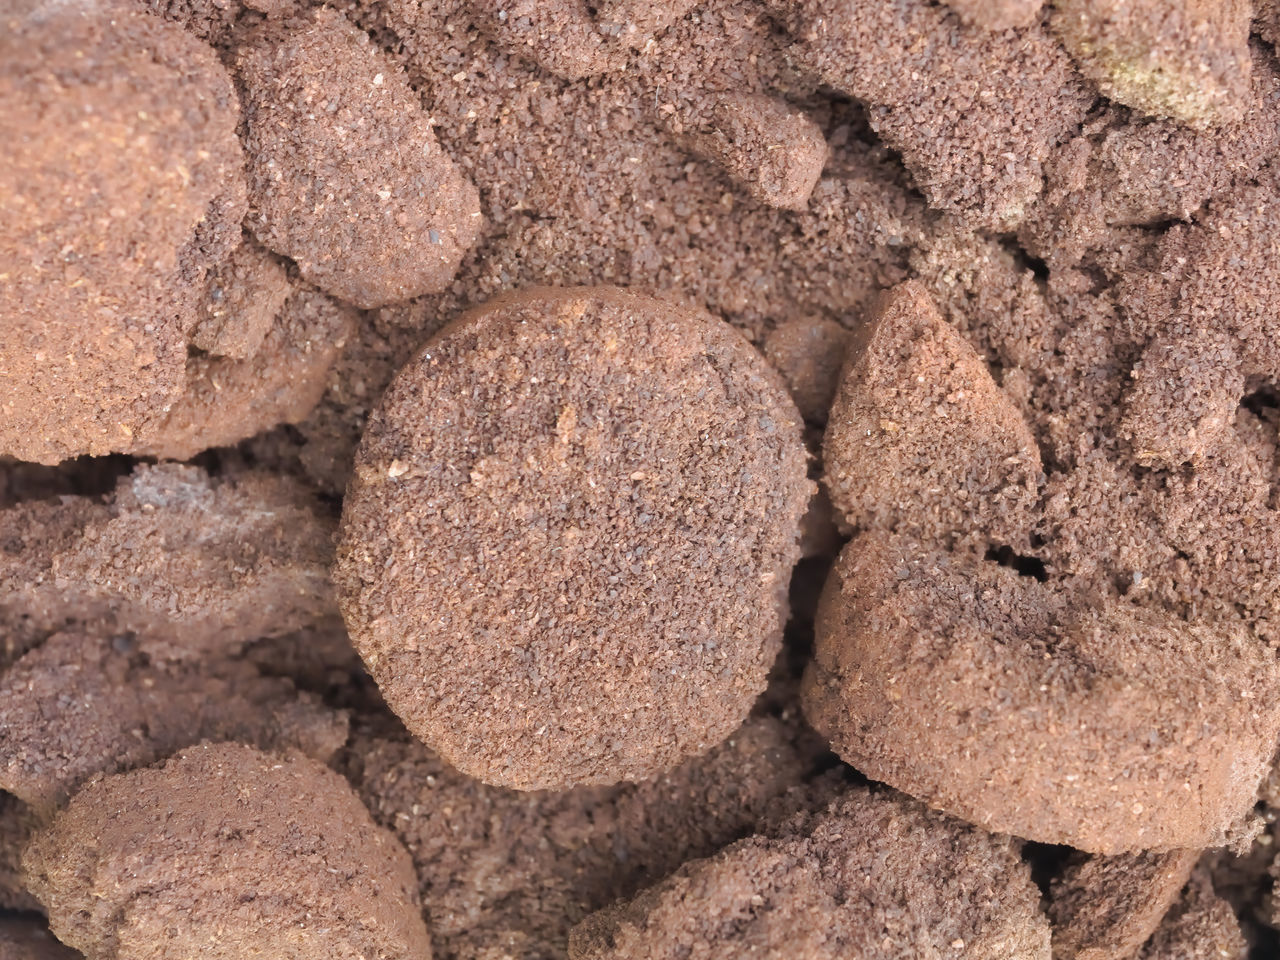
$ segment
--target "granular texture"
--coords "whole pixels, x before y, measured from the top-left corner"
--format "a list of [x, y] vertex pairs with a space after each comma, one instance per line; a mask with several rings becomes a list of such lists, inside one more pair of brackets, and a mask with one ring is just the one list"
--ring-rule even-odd
[[366, 430], [346, 500], [334, 578], [351, 635], [388, 702], [411, 729], [457, 768], [490, 783], [529, 789], [646, 779], [723, 741], [747, 714], [779, 649], [790, 570], [799, 557], [798, 526], [811, 492], [798, 414], [776, 375], [734, 330], [699, 311], [610, 288], [527, 291], [478, 307], [428, 343], [393, 382]]
[[354, 783], [376, 819], [400, 838], [414, 859], [437, 960], [564, 960], [569, 928], [588, 914], [663, 877], [691, 857], [704, 856], [761, 827], [769, 818], [821, 804], [830, 787], [814, 779], [822, 743], [793, 718], [752, 717], [724, 743], [651, 781], [605, 787], [578, 787], [564, 792], [526, 792], [488, 786], [454, 771], [424, 746], [403, 734], [357, 733], [347, 753]]
[[129, 4], [98, 0], [68, 5], [20, 0], [5, 5], [0, 39], [0, 217], [6, 225], [0, 243], [0, 294], [0, 453], [51, 464], [72, 456], [132, 449], [183, 388], [186, 358], [185, 319], [209, 269], [236, 244], [245, 203], [241, 148], [236, 135], [238, 104], [230, 79], [212, 50], [180, 29]]
[[1056, 0], [1051, 24], [1083, 71], [1110, 98], [1144, 113], [1173, 118], [1197, 126], [1238, 118], [1248, 91], [1249, 73], [1248, 35], [1252, 12], [1250, 0]]
[[23, 862], [33, 891], [49, 909], [50, 926], [60, 939], [92, 960], [172, 960], [194, 956], [231, 960], [254, 956], [301, 960], [323, 957], [430, 960], [429, 936], [421, 918], [411, 861], [397, 840], [376, 825], [346, 782], [319, 762], [297, 755], [264, 754], [243, 745], [219, 744], [195, 747], [159, 767], [108, 777], [86, 786], [28, 848]]
[[777, 837], [757, 836], [739, 842], [709, 859], [693, 861], [630, 901], [596, 914], [574, 930], [570, 943], [571, 960], [671, 960], [693, 956], [758, 957], [764, 960], [824, 960], [958, 955], [986, 960], [1049, 960], [1049, 926], [1039, 909], [1039, 895], [1013, 841], [976, 830], [893, 793], [854, 789], [821, 814], [799, 818]]
[[191, 335], [191, 345], [210, 354], [244, 359], [254, 354], [261, 346], [292, 289], [286, 267], [265, 249], [252, 242], [244, 242], [221, 264], [210, 273], [206, 283], [201, 312]]
[[1078, 136], [1063, 146], [1046, 164], [1046, 188], [1040, 204], [1019, 229], [1019, 240], [1028, 251], [1054, 265], [1074, 266], [1090, 251], [1113, 243], [1112, 228], [1137, 225], [1158, 226], [1169, 220], [1188, 221], [1210, 198], [1228, 193], [1236, 185], [1248, 182], [1274, 153], [1280, 140], [1280, 87], [1274, 53], [1256, 44], [1252, 52], [1252, 79], [1249, 106], [1240, 118], [1205, 129], [1189, 128], [1174, 120], [1139, 118], [1121, 107], [1108, 107], [1086, 121]]
[[888, 0], [872, 4], [853, 0], [770, 0], [770, 4], [798, 42], [793, 53], [800, 65], [831, 86], [869, 105], [868, 120], [878, 135], [899, 152], [932, 207], [962, 215], [975, 225], [1004, 229], [1018, 225], [1043, 186], [1043, 165], [1054, 148], [1070, 136], [1083, 120], [1092, 100], [1064, 51], [1040, 25], [1000, 32], [962, 24], [929, 0]]
[[29, 912], [40, 912], [41, 906], [27, 891], [21, 872], [21, 861], [22, 853], [37, 824], [34, 813], [15, 796], [0, 790], [0, 913], [7, 910]]
[[284, 478], [251, 472], [212, 477], [197, 467], [174, 465], [137, 466], [105, 500], [83, 497], [27, 502], [0, 512], [0, 621], [30, 646], [69, 623], [91, 624], [99, 635], [134, 633], [149, 654], [190, 657], [209, 650], [231, 650], [260, 637], [287, 632], [335, 611], [328, 575], [333, 526], [304, 488]]
[[323, 707], [309, 694], [299, 694], [288, 680], [263, 677], [250, 663], [228, 661], [152, 663], [134, 648], [129, 638], [70, 633], [57, 635], [26, 655], [0, 677], [0, 788], [18, 797], [45, 818], [92, 775], [146, 766], [202, 740], [236, 740], [275, 750], [296, 749], [323, 762], [328, 760], [347, 740], [347, 719]]
[[1027, 27], [1036, 21], [1044, 0], [945, 0], [948, 6], [955, 10], [965, 22], [972, 23], [994, 30], [1002, 30], [1014, 27]]
[[398, 64], [372, 45], [368, 36], [331, 10], [318, 10], [280, 24], [266, 23], [236, 51], [236, 71], [244, 103], [250, 209], [247, 224], [265, 246], [295, 260], [304, 278], [358, 307], [369, 308], [444, 289], [481, 228], [478, 194], [437, 142], [427, 117]]
[[1137, 955], [1137, 960], [1244, 960], [1248, 955], [1248, 945], [1241, 932], [1239, 923], [1229, 904], [1215, 894], [1212, 883], [1203, 873], [1197, 873], [1188, 885], [1180, 900], [1167, 915], [1158, 930]]
[[330, 373], [355, 327], [354, 310], [310, 289], [293, 292], [273, 319], [261, 343], [248, 359], [209, 355], [192, 356], [187, 367], [188, 384], [181, 398], [172, 405], [140, 452], [179, 459], [189, 458], [209, 447], [226, 445], [282, 423], [295, 423], [304, 419], [318, 402], [328, 384]]
[[1190, 623], [1121, 603], [1099, 605], [1071, 596], [994, 563], [931, 550], [906, 538], [874, 533], [855, 538], [843, 551], [826, 586], [815, 625], [815, 658], [807, 670], [802, 695], [807, 716], [842, 758], [865, 774], [989, 829], [1097, 853], [1203, 847], [1225, 843], [1236, 824], [1250, 814], [1280, 733], [1280, 670], [1273, 653], [1242, 625]]
[[833, 505], [850, 528], [897, 530], [931, 543], [951, 544], [975, 535], [989, 542], [1024, 550], [1029, 543], [1043, 470], [1035, 440], [1014, 402], [996, 385], [980, 355], [943, 319], [920, 284], [912, 282], [894, 289], [853, 337], [823, 440], [824, 483]]
[[835, 394], [849, 339], [848, 330], [830, 318], [819, 316], [790, 318], [779, 324], [766, 336], [762, 348], [764, 355], [780, 373], [806, 422], [820, 424], [825, 423]]
[[1165, 853], [1145, 853], [1083, 857], [1071, 864], [1053, 882], [1048, 910], [1053, 929], [1052, 941], [1055, 960], [1130, 960], [1153, 934], [1170, 908], [1180, 897], [1200, 856], [1197, 850], [1176, 850]]
[[58, 943], [43, 924], [27, 918], [8, 918], [0, 915], [0, 956], [7, 960], [78, 960], [79, 955], [74, 951]]

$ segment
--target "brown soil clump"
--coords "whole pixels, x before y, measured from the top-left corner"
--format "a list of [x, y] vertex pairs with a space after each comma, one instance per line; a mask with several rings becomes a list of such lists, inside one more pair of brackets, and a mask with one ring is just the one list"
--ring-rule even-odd
[[1053, 949], [1055, 960], [1130, 960], [1157, 929], [1172, 905], [1179, 899], [1200, 856], [1197, 850], [1177, 850], [1164, 853], [1146, 853], [1085, 857], [1072, 864], [1053, 882], [1048, 912], [1053, 925]]
[[494, 960], [511, 955], [534, 960], [563, 960], [570, 927], [591, 912], [666, 875], [690, 857], [704, 856], [761, 827], [768, 819], [815, 803], [835, 785], [813, 780], [821, 742], [795, 722], [761, 717], [749, 719], [728, 741], [650, 781], [606, 787], [580, 787], [564, 792], [523, 792], [488, 786], [454, 771], [421, 744], [402, 735], [357, 734], [348, 753], [355, 784], [377, 820], [403, 840], [415, 863], [437, 960]]
[[901, 957], [907, 949], [922, 955], [948, 956], [955, 952], [984, 960], [1049, 960], [1049, 926], [1039, 910], [1038, 894], [1012, 840], [983, 833], [890, 792], [874, 793], [859, 789], [834, 802], [825, 813], [800, 818], [778, 837], [749, 837], [709, 859], [694, 861], [634, 899], [595, 915], [574, 930], [570, 946], [571, 960], [671, 960], [692, 955], [786, 957], [801, 960]]
[[698, 311], [610, 288], [528, 291], [479, 307], [428, 343], [392, 384], [366, 431], [346, 500], [335, 577], [351, 636], [390, 704], [412, 730], [454, 766], [489, 783], [529, 789], [646, 779], [723, 741], [746, 716], [779, 649], [790, 570], [799, 557], [799, 524], [811, 493], [798, 415], [778, 377], [734, 330]]
[[135, 634], [141, 647], [157, 656], [192, 656], [211, 650], [233, 650], [257, 638], [288, 632], [335, 611], [327, 570], [332, 552], [332, 525], [305, 490], [284, 478], [251, 472], [214, 478], [194, 466], [139, 466], [104, 500], [82, 497], [23, 503], [0, 513], [0, 617], [9, 631], [25, 639], [18, 652], [70, 624], [87, 624], [97, 636]]
[[299, 694], [288, 680], [262, 677], [249, 663], [231, 661], [153, 663], [136, 651], [127, 638], [67, 633], [53, 637], [0, 675], [0, 787], [26, 802], [38, 816], [48, 817], [84, 782], [95, 775], [146, 766], [200, 741], [234, 740], [253, 744], [265, 750], [298, 750], [323, 762], [329, 760], [347, 739], [347, 718], [324, 708], [308, 694]]
[[374, 824], [358, 798], [340, 777], [316, 761], [296, 755], [265, 754], [238, 744], [196, 746], [160, 767], [108, 777], [88, 785], [30, 845], [23, 861], [32, 890], [49, 909], [50, 925], [59, 938], [94, 960], [125, 956], [139, 960], [165, 960], [196, 955], [223, 960], [262, 955], [289, 960], [327, 956], [362, 956], [401, 960], [430, 957], [429, 935], [421, 919], [411, 861], [396, 839]]
[[0, 350], [0, 453], [51, 464], [78, 454], [132, 450], [182, 392], [187, 352], [184, 321], [208, 273], [237, 243], [245, 202], [236, 94], [214, 52], [186, 32], [127, 3], [48, 4], [21, 0], [7, 7], [0, 32], [0, 205], [5, 226], [0, 251], [0, 310], [6, 330]]
[[481, 227], [478, 195], [437, 142], [428, 119], [398, 64], [372, 45], [368, 36], [331, 10], [319, 10], [280, 25], [266, 24], [236, 51], [236, 69], [244, 103], [250, 208], [247, 224], [265, 246], [293, 259], [306, 279], [359, 307], [369, 308], [445, 289]]

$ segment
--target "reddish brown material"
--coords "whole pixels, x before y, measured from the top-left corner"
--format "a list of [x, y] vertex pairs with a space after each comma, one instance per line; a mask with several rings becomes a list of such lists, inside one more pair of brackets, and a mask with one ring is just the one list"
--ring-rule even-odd
[[137, 652], [129, 638], [68, 633], [56, 636], [26, 655], [0, 677], [0, 787], [26, 802], [38, 816], [47, 817], [84, 782], [97, 774], [112, 773], [156, 763], [184, 747], [206, 740], [236, 740], [270, 750], [298, 750], [324, 763], [347, 741], [347, 718], [324, 708], [309, 695], [299, 694], [288, 680], [265, 678], [247, 662], [231, 661], [153, 663]]
[[1153, 849], [1198, 848], [1225, 843], [1234, 826], [1250, 814], [1280, 734], [1280, 666], [1266, 646], [1239, 624], [1184, 623], [1158, 612], [1061, 596], [1045, 585], [993, 563], [932, 551], [907, 539], [875, 533], [857, 538], [846, 547], [832, 572], [815, 622], [816, 648], [802, 694], [808, 718], [842, 758], [862, 772], [988, 829], [1104, 854]]
[[1049, 960], [1049, 927], [1039, 910], [1039, 895], [1012, 841], [971, 828], [891, 792], [874, 793], [855, 788], [820, 814], [798, 818], [776, 837], [755, 836], [739, 842], [709, 859], [693, 861], [634, 899], [592, 916], [572, 932], [570, 960], [673, 960], [690, 956], [760, 957], [769, 960], [839, 960], [853, 956], [877, 960], [903, 956], [908, 949], [924, 956], [960, 955], [987, 960]]
[[651, 781], [607, 787], [580, 787], [561, 792], [523, 792], [488, 786], [458, 773], [402, 732], [389, 736], [358, 733], [348, 751], [354, 782], [376, 819], [400, 838], [414, 859], [437, 960], [467, 960], [510, 953], [531, 960], [563, 960], [570, 927], [584, 916], [663, 877], [689, 858], [709, 854], [776, 817], [822, 803], [833, 785], [811, 779], [821, 742], [796, 722], [754, 717], [721, 745]]
[[322, 289], [365, 309], [445, 289], [481, 227], [478, 195], [437, 142], [428, 119], [398, 64], [372, 46], [368, 36], [331, 10], [319, 10], [281, 25], [267, 23], [236, 52], [236, 71], [243, 97], [250, 207], [247, 223], [265, 246], [295, 260], [303, 276]]
[[1247, 40], [1253, 10], [1248, 0], [1056, 0], [1052, 24], [1066, 47], [1076, 58], [1085, 74], [1108, 96], [1143, 113], [1172, 118], [1198, 127], [1238, 119], [1248, 95], [1250, 65]]
[[859, 529], [897, 530], [932, 543], [949, 544], [975, 538], [1020, 549], [1028, 543], [1043, 469], [1034, 437], [1013, 403], [994, 382], [980, 355], [941, 317], [920, 283], [910, 283], [894, 289], [852, 339], [823, 442], [824, 481], [833, 505], [849, 526]]
[[811, 492], [798, 414], [776, 375], [734, 330], [703, 313], [611, 288], [527, 291], [497, 300], [464, 316], [427, 344], [389, 388], [365, 435], [346, 500], [335, 577], [351, 636], [391, 706], [413, 731], [457, 768], [491, 783], [529, 789], [646, 779], [723, 741], [744, 719], [778, 651], [791, 569], [799, 556], [799, 523]]
[[331, 557], [333, 526], [304, 488], [282, 477], [248, 472], [214, 478], [194, 466], [138, 466], [105, 501], [84, 497], [23, 503], [0, 513], [0, 623], [23, 639], [22, 650], [70, 623], [87, 624], [95, 635], [136, 634], [140, 645], [152, 655], [190, 657], [214, 650], [233, 650], [259, 637], [287, 632], [335, 612], [327, 568]]
[[1055, 960], [1130, 960], [1154, 933], [1173, 904], [1179, 900], [1201, 853], [1195, 850], [1176, 850], [1165, 853], [1142, 853], [1088, 857], [1071, 864], [1053, 883], [1048, 911], [1053, 927], [1052, 943]]
[[131, 450], [183, 390], [186, 355], [184, 316], [203, 285], [205, 275], [238, 241], [244, 198], [241, 149], [236, 134], [239, 107], [230, 79], [212, 50], [174, 25], [123, 3], [49, 4], [17, 0], [0, 17], [0, 218], [6, 223], [0, 241], [0, 303], [0, 453], [51, 464], [78, 454]]
[[233, 743], [194, 747], [160, 767], [99, 779], [76, 795], [67, 809], [33, 839], [23, 860], [32, 889], [48, 908], [52, 931], [91, 960], [121, 957], [157, 960], [196, 955], [223, 960], [260, 955], [292, 960], [322, 956], [380, 957], [389, 960], [430, 958], [429, 937], [420, 915], [411, 862], [400, 843], [376, 825], [347, 783], [321, 763], [296, 755], [265, 754]]

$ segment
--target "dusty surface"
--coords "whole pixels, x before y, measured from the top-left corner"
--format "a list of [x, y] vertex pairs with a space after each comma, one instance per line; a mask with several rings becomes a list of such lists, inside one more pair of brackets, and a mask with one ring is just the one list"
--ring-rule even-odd
[[872, 793], [858, 788], [835, 802], [823, 813], [799, 818], [776, 837], [748, 837], [709, 859], [693, 861], [630, 901], [596, 914], [574, 929], [569, 946], [572, 960], [654, 960], [703, 955], [782, 957], [810, 960], [847, 957], [888, 958], [914, 953], [945, 956], [962, 949], [965, 956], [1007, 960], [1049, 960], [1049, 926], [1038, 910], [1038, 892], [1009, 838], [992, 836], [935, 813], [892, 792]]
[[493, 302], [461, 318], [426, 346], [392, 383], [364, 436], [344, 510], [335, 577], [348, 630], [391, 706], [415, 733], [459, 769], [493, 784], [531, 789], [646, 779], [720, 743], [742, 722], [779, 650], [790, 571], [799, 557], [798, 526], [811, 492], [798, 414], [773, 370], [732, 328], [700, 312], [610, 288], [532, 291]]
[[411, 861], [397, 840], [376, 825], [346, 782], [318, 762], [296, 755], [265, 754], [241, 745], [224, 744], [192, 748], [159, 767], [108, 777], [90, 785], [29, 845], [23, 862], [32, 890], [48, 909], [51, 927], [61, 940], [93, 959], [113, 957], [166, 958], [195, 955], [229, 959], [255, 955], [291, 958], [377, 956], [392, 960], [430, 957], [429, 938], [420, 914]]

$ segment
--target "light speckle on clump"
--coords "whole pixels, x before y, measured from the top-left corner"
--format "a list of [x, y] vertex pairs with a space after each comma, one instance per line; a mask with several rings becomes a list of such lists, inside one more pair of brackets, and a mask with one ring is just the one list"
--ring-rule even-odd
[[[745, 717], [778, 651], [791, 569], [799, 556], [800, 521], [811, 493], [799, 416], [776, 375], [735, 331], [709, 315], [612, 288], [526, 291], [493, 301], [454, 322], [398, 374], [366, 431], [357, 462], [394, 466], [357, 473], [345, 502], [335, 579], [352, 636], [392, 708], [416, 734], [461, 770], [491, 783], [530, 789], [648, 778], [724, 740]], [[410, 467], [393, 481], [397, 461]]]

